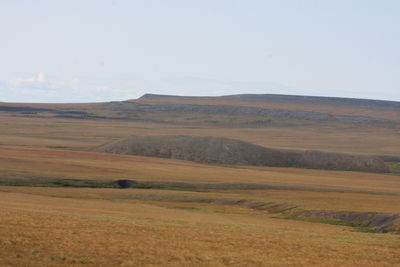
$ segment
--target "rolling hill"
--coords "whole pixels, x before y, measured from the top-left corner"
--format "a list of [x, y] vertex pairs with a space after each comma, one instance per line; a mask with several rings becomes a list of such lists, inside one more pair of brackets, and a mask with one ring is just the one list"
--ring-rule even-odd
[[266, 166], [281, 167], [291, 167], [342, 170], [382, 172], [390, 171], [383, 160], [377, 157], [365, 156], [358, 156], [343, 154], [321, 152], [319, 151], [286, 151], [271, 149], [238, 140], [226, 138], [190, 136], [131, 136], [99, 147], [96, 151], [119, 154], [123, 154], [167, 158], [204, 163], [234, 165]]

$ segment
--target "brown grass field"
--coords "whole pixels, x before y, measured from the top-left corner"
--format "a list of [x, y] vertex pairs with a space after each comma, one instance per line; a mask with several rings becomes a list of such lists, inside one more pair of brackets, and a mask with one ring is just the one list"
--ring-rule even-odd
[[[311, 265], [328, 266], [398, 266], [400, 261], [399, 255], [400, 243], [397, 235], [360, 233], [352, 231], [348, 227], [280, 219], [276, 219], [267, 214], [238, 208], [220, 208], [200, 205], [185, 206], [179, 203], [160, 204], [137, 201], [119, 201], [96, 198], [98, 189], [65, 189], [61, 192], [56, 189], [43, 191], [54, 196], [42, 196], [35, 190], [29, 194], [23, 193], [2, 192], [0, 196], [1, 210], [0, 266], [189, 266], [307, 266]], [[14, 188], [5, 188], [12, 192]]]
[[[324, 151], [359, 154], [400, 156], [400, 133], [398, 128], [363, 125], [313, 123], [294, 126], [271, 125], [266, 127], [229, 127], [195, 124], [161, 123], [138, 121], [17, 116], [6, 112], [0, 112], [0, 266], [204, 266], [400, 266], [400, 235], [396, 233], [378, 233], [344, 225], [289, 219], [280, 212], [253, 209], [242, 205], [229, 205], [229, 200], [253, 200], [310, 211], [365, 212], [400, 214], [400, 176], [395, 173], [386, 174], [289, 168], [207, 165], [166, 159], [92, 152], [97, 146], [131, 135], [194, 135], [236, 138], [266, 147], [299, 150], [315, 149]], [[59, 187], [54, 181], [73, 179], [108, 184], [115, 180], [128, 179], [142, 182], [187, 183], [187, 188], [174, 187], [138, 189]], [[362, 116], [372, 116], [383, 119], [400, 120], [398, 111], [349, 107], [338, 109], [333, 106], [316, 104], [310, 105], [296, 104], [285, 107], [289, 110], [302, 110]], [[279, 108], [279, 104], [202, 99], [194, 103]], [[74, 108], [89, 110], [99, 109], [100, 104], [75, 104]], [[31, 106], [72, 108], [70, 104], [30, 104]], [[243, 188], [225, 188], [226, 184], [242, 184]], [[138, 100], [142, 103], [155, 103], [160, 100]], [[161, 103], [177, 103], [175, 99], [166, 99]], [[192, 103], [194, 100], [180, 100], [180, 103]], [[246, 189], [246, 185], [253, 185], [254, 189]], [[399, 168], [397, 163], [393, 163], [393, 169]], [[201, 185], [216, 185], [208, 188]]]

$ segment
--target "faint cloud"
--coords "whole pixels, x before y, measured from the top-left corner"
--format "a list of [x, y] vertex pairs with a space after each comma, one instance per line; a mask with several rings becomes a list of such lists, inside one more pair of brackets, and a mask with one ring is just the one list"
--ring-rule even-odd
[[80, 79], [76, 78], [75, 78], [71, 80], [71, 83], [76, 84], [80, 83]]
[[17, 78], [9, 81], [8, 83], [13, 86], [20, 87], [18, 86], [29, 85], [42, 85], [47, 82], [46, 81], [44, 72], [40, 72], [35, 76], [27, 78]]
[[93, 89], [95, 89], [95, 91], [100, 92], [105, 92], [109, 91], [109, 87], [105, 86], [97, 86]]
[[83, 80], [76, 77], [69, 79], [62, 80], [48, 79], [47, 78], [44, 72], [40, 72], [32, 77], [21, 77], [6, 81], [0, 81], [0, 101], [13, 102], [88, 102], [99, 101], [122, 100], [128, 99], [136, 97], [133, 89], [113, 89], [98, 82]]
[[45, 76], [43, 72], [41, 72], [37, 75], [36, 80], [38, 82], [45, 82]]

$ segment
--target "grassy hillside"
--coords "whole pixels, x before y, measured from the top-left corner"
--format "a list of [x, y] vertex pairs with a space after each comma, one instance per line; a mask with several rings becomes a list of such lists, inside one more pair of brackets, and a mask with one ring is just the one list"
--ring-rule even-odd
[[99, 147], [97, 151], [110, 153], [134, 155], [169, 158], [204, 163], [234, 165], [267, 166], [312, 168], [342, 170], [368, 171], [377, 172], [388, 172], [389, 168], [385, 164], [383, 160], [377, 157], [359, 156], [312, 151], [298, 152], [269, 149], [246, 142], [238, 140], [225, 138], [211, 137], [181, 136], [131, 136]]

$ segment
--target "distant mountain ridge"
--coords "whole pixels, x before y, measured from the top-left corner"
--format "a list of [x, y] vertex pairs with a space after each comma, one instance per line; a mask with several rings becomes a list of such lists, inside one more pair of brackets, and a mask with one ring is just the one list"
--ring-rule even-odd
[[140, 113], [141, 112], [157, 113], [166, 112], [172, 112], [182, 114], [205, 114], [237, 116], [255, 116], [267, 119], [286, 119], [311, 121], [330, 122], [363, 123], [393, 123], [392, 121], [388, 120], [377, 119], [365, 116], [358, 116], [340, 115], [328, 114], [319, 112], [305, 111], [296, 111], [281, 109], [273, 109], [241, 106], [223, 105], [212, 105], [190, 104], [158, 104], [156, 105], [142, 104], [134, 102], [116, 102], [108, 106], [109, 109], [122, 111], [126, 114], [134, 112]]
[[269, 94], [240, 94], [234, 95], [212, 96], [182, 96], [172, 95], [152, 94], [148, 93], [143, 95], [138, 99], [150, 99], [165, 98], [198, 99], [205, 98], [233, 99], [259, 102], [263, 101], [282, 102], [292, 102], [313, 103], [322, 104], [343, 105], [347, 105], [360, 107], [373, 108], [396, 109], [400, 110], [400, 101], [379, 100], [369, 99], [350, 98], [334, 97], [309, 96], [293, 95]]
[[251, 94], [231, 95], [217, 97], [160, 95], [154, 94], [146, 94], [138, 99], [97, 103], [65, 104], [19, 103], [0, 103], [0, 113], [8, 113], [14, 116], [37, 117], [41, 118], [50, 117], [92, 120], [102, 119], [149, 122], [158, 123], [172, 123], [188, 125], [203, 125], [227, 127], [267, 127], [272, 125], [289, 126], [296, 126], [318, 124], [335, 123], [351, 125], [357, 124], [370, 125], [376, 127], [400, 127], [400, 102], [391, 101], [325, 97], [277, 95], [266, 94], [262, 95]]

